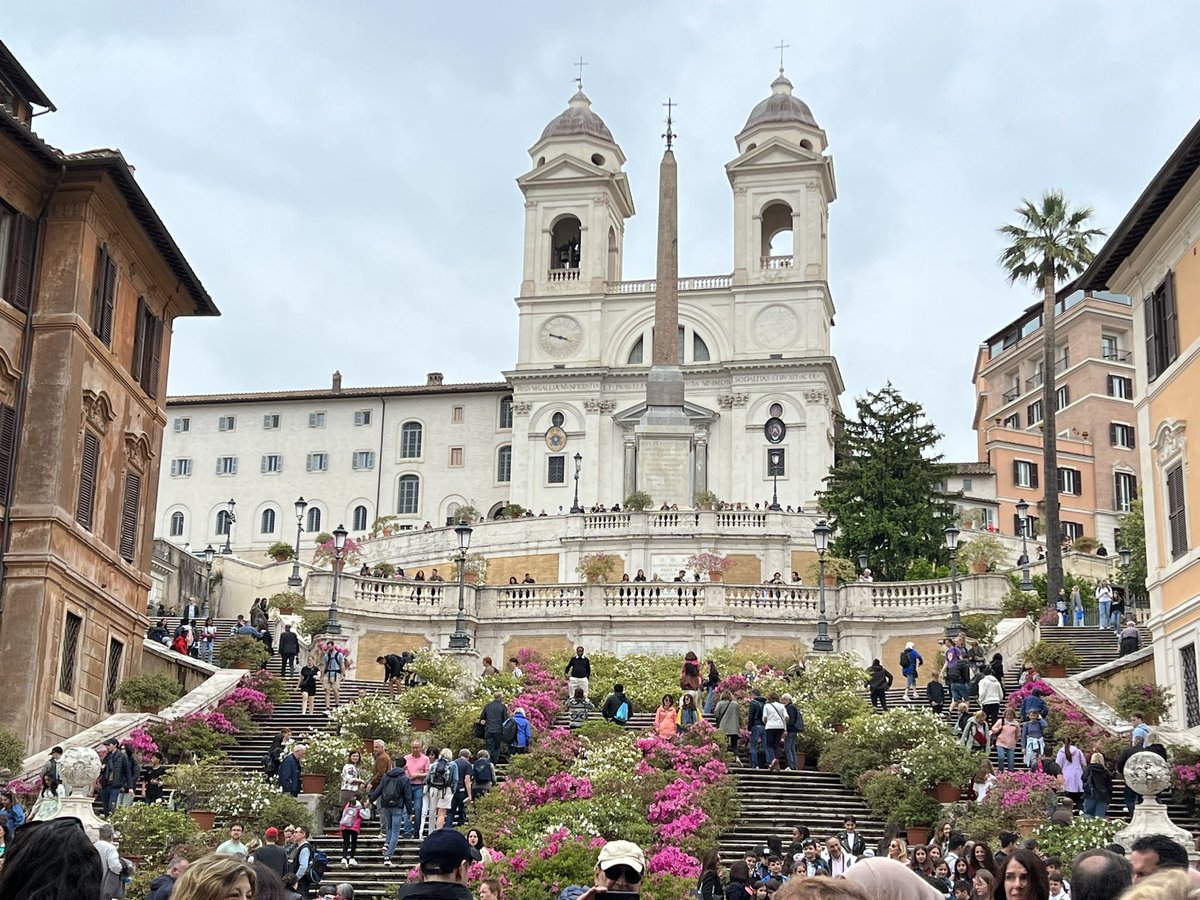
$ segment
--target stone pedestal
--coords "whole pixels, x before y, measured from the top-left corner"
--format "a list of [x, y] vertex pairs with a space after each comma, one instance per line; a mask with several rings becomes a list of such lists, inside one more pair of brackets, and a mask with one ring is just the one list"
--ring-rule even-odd
[[1124, 778], [1127, 785], [1141, 796], [1143, 800], [1136, 806], [1130, 825], [1114, 836], [1114, 841], [1129, 851], [1136, 840], [1147, 835], [1164, 835], [1174, 840], [1186, 849], [1193, 862], [1197, 857], [1194, 839], [1190, 832], [1176, 825], [1170, 819], [1166, 807], [1156, 800], [1156, 795], [1170, 785], [1170, 773], [1167, 762], [1157, 754], [1147, 750], [1132, 755], [1126, 763], [1124, 770]]
[[637, 469], [636, 486], [638, 490], [648, 493], [656, 506], [664, 502], [678, 504], [681, 508], [692, 504], [692, 450], [694, 430], [689, 424], [673, 425], [646, 423], [635, 428], [637, 443]]
[[95, 841], [99, 839], [99, 827], [105, 823], [93, 811], [92, 788], [100, 773], [101, 763], [98, 754], [89, 747], [75, 747], [65, 751], [60, 763], [60, 774], [68, 795], [63, 797], [56, 818], [72, 817], [80, 820], [90, 840]]

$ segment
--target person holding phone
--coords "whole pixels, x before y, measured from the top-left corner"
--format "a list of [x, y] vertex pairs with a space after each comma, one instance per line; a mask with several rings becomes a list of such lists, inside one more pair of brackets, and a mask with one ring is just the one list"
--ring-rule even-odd
[[622, 840], [608, 841], [601, 849], [594, 872], [594, 884], [578, 896], [577, 900], [640, 900], [640, 886], [646, 867], [643, 851], [633, 842]]

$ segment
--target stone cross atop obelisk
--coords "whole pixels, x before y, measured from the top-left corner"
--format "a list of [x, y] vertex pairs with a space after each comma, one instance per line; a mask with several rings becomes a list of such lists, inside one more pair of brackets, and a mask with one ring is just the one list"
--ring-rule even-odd
[[669, 410], [683, 414], [684, 384], [680, 366], [678, 332], [678, 188], [677, 167], [672, 148], [674, 137], [671, 112], [675, 104], [669, 99], [665, 105], [667, 110], [666, 148], [660, 166], [654, 335], [653, 340], [652, 366], [647, 385], [647, 404], [655, 414], [671, 416]]

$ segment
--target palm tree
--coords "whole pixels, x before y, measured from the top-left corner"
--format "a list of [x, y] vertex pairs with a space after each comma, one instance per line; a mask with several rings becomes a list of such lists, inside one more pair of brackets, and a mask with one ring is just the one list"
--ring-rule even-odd
[[999, 264], [1007, 273], [1010, 283], [1026, 282], [1043, 295], [1043, 328], [1043, 480], [1044, 492], [1043, 519], [1047, 558], [1047, 602], [1053, 602], [1063, 584], [1059, 515], [1059, 490], [1056, 441], [1055, 328], [1056, 285], [1082, 272], [1095, 256], [1089, 245], [1093, 239], [1104, 235], [1104, 230], [1086, 227], [1094, 212], [1091, 207], [1072, 209], [1061, 191], [1046, 191], [1039, 207], [1026, 198], [1016, 210], [1020, 224], [1006, 224], [997, 231], [1009, 244], [1000, 255]]

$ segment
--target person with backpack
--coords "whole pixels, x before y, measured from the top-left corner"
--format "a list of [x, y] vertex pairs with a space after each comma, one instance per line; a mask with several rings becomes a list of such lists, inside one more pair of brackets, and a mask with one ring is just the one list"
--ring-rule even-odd
[[778, 694], [773, 692], [769, 696], [763, 708], [764, 732], [766, 743], [766, 755], [768, 763], [768, 769], [775, 770], [780, 767], [780, 758], [783, 754], [782, 741], [786, 731], [788, 716], [787, 711]]
[[531, 727], [523, 708], [518, 707], [504, 723], [502, 737], [503, 745], [507, 747], [509, 753], [526, 753], [531, 739]]
[[473, 779], [474, 767], [471, 761], [471, 754], [469, 749], [464, 748], [460, 750], [458, 758], [453, 763], [456, 768], [455, 786], [452, 798], [448, 823], [451, 828], [466, 825], [467, 821], [467, 805], [475, 800]]
[[383, 855], [383, 866], [392, 867], [392, 860], [402, 827], [406, 838], [413, 836], [415, 823], [413, 813], [412, 790], [406, 767], [402, 766], [393, 766], [383, 776], [378, 785], [369, 795], [369, 799], [379, 811], [380, 823], [385, 836], [385, 843]]
[[605, 700], [601, 708], [601, 715], [607, 721], [625, 727], [632, 713], [632, 703], [626, 695], [623, 684], [614, 684], [613, 690]]
[[505, 720], [509, 719], [507, 709], [503, 701], [503, 694], [499, 691], [495, 691], [492, 699], [483, 708], [480, 715], [480, 722], [483, 727], [483, 738], [489, 755], [499, 759]]
[[908, 642], [900, 655], [899, 661], [901, 670], [906, 679], [904, 695], [904, 700], [915, 700], [920, 699], [916, 696], [918, 669], [923, 663], [923, 656], [916, 650], [913, 642]]
[[324, 646], [322, 662], [322, 671], [326, 683], [325, 702], [324, 706], [327, 714], [330, 710], [331, 702], [334, 709], [339, 705], [340, 683], [344, 673], [346, 659], [344, 653], [331, 641]]
[[716, 724], [718, 729], [729, 741], [729, 752], [736, 755], [741, 729], [740, 708], [731, 691], [725, 689], [715, 707]]
[[458, 767], [454, 764], [452, 750], [444, 747], [431, 767], [425, 783], [425, 810], [423, 827], [427, 834], [444, 827], [451, 807], [459, 773]]
[[358, 839], [362, 822], [369, 813], [364, 807], [360, 796], [356, 795], [344, 804], [339, 823], [339, 828], [342, 840], [342, 853], [341, 862], [343, 868], [358, 865], [356, 858]]
[[296, 865], [294, 873], [297, 879], [297, 890], [303, 898], [310, 897], [313, 887], [320, 884], [328, 867], [328, 858], [325, 852], [315, 847], [310, 840], [310, 828], [305, 825], [297, 825], [295, 830], [297, 841]]
[[888, 709], [886, 691], [892, 686], [893, 680], [891, 673], [882, 666], [880, 660], [876, 658], [872, 662], [871, 666], [867, 668], [868, 679], [866, 683], [869, 688], [871, 706], [886, 712]]
[[490, 753], [486, 750], [480, 750], [476, 753], [476, 757], [473, 767], [472, 779], [473, 783], [473, 795], [476, 801], [480, 800], [495, 783], [495, 769], [490, 757]]
[[805, 730], [803, 715], [799, 709], [794, 703], [791, 694], [783, 694], [781, 698], [788, 716], [786, 731], [784, 738], [784, 750], [788, 768], [794, 771], [798, 769], [796, 743], [799, 734]]

